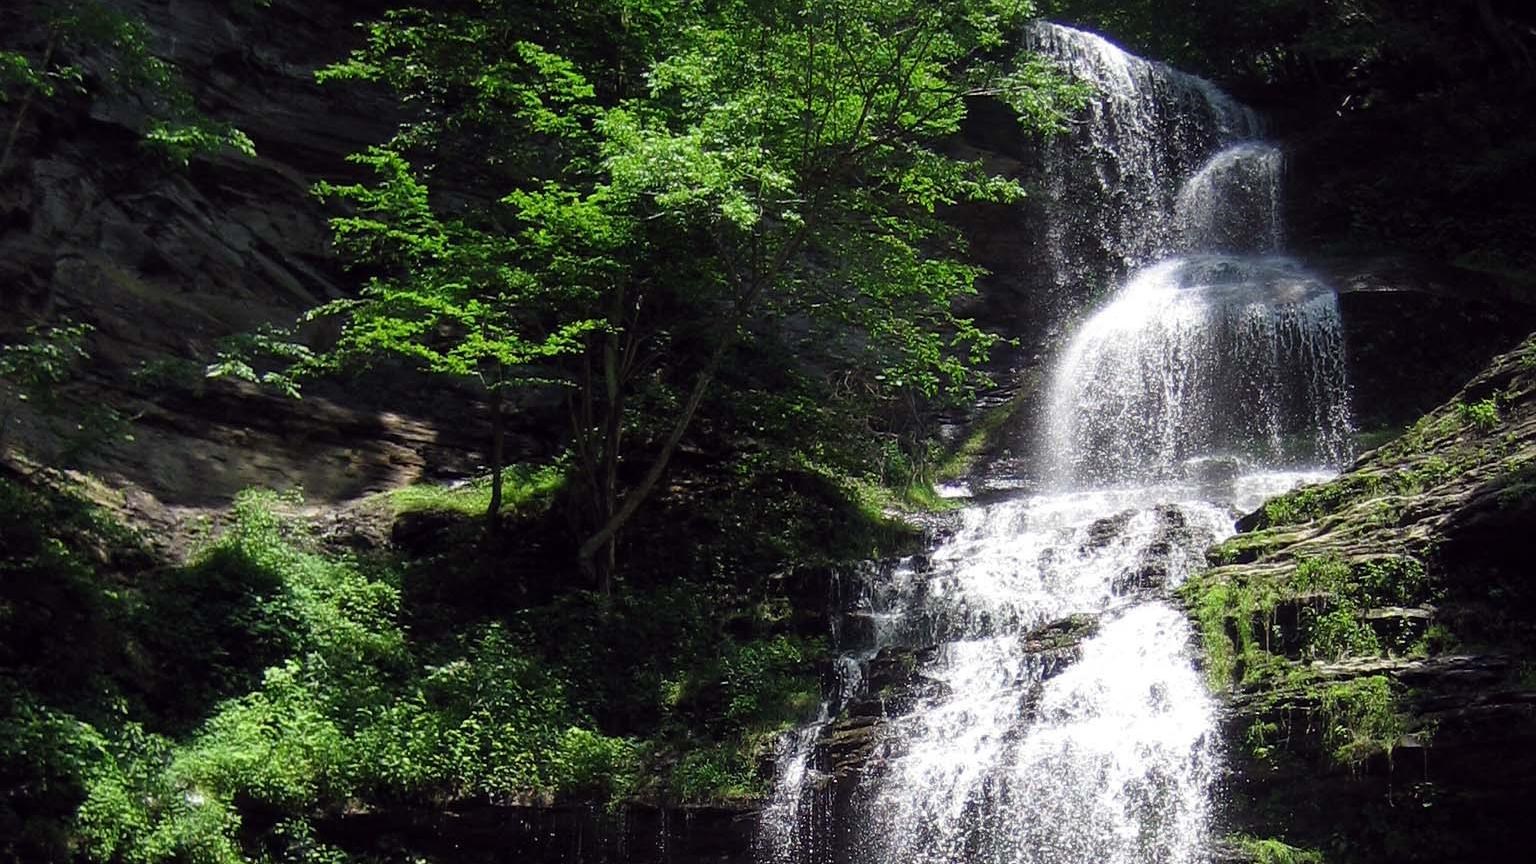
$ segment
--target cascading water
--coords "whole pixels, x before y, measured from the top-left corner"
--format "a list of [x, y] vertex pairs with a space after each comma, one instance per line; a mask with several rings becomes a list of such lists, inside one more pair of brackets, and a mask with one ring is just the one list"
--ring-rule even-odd
[[1049, 478], [1057, 484], [1174, 479], [1190, 471], [1209, 470], [1211, 459], [1279, 465], [1335, 465], [1345, 458], [1350, 436], [1341, 324], [1334, 293], [1288, 259], [1202, 255], [1169, 259], [1138, 272], [1112, 302], [1083, 326], [1061, 357], [1048, 394]]
[[[1128, 54], [1097, 35], [1047, 23], [1032, 25], [1027, 38], [1030, 48], [1055, 59], [1070, 75], [1092, 86], [1094, 93], [1085, 118], [1070, 134], [1047, 140], [1043, 146], [1044, 227], [1050, 274], [1059, 291], [1080, 296], [1085, 286], [1112, 285], [1132, 270], [1180, 248], [1184, 238], [1178, 213], [1181, 182], [1224, 147], [1255, 139], [1263, 132], [1260, 117], [1203, 79]], [[1217, 189], [1227, 192], [1232, 184], [1213, 182]], [[1217, 178], [1230, 178], [1232, 172], [1216, 171]]]
[[[1088, 203], [1059, 225], [1060, 278], [1085, 279], [1067, 239], [1088, 230], [1124, 284], [1117, 294], [1081, 326], [1060, 356], [1047, 390], [1039, 476], [1019, 480], [1036, 490], [964, 509], [957, 530], [927, 557], [911, 559], [868, 582], [843, 645], [845, 673], [821, 721], [784, 739], [775, 797], [763, 816], [759, 858], [774, 864], [825, 862], [872, 864], [1148, 864], [1186, 864], [1210, 859], [1213, 779], [1220, 765], [1214, 707], [1193, 664], [1190, 626], [1166, 593], [1202, 562], [1204, 547], [1230, 533], [1233, 515], [1302, 480], [1319, 477], [1346, 458], [1351, 435], [1340, 327], [1333, 292], [1280, 252], [1279, 151], [1251, 139], [1262, 131], [1257, 117], [1208, 83], [1125, 54], [1098, 37], [1051, 24], [1032, 30], [1033, 45], [1097, 87], [1099, 96], [1081, 132], [1046, 156], [1063, 212], [1077, 189]], [[918, 693], [900, 711], [871, 711], [857, 699], [866, 666], [892, 647], [916, 648]], [[828, 752], [861, 735], [872, 741], [855, 772], [834, 766]]]

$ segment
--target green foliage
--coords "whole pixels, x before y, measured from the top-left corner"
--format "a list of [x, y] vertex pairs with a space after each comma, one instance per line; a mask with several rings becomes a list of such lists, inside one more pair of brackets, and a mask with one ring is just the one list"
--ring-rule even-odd
[[1255, 720], [1244, 732], [1243, 742], [1250, 755], [1259, 760], [1265, 760], [1269, 758], [1273, 750], [1273, 745], [1281, 730], [1277, 723], [1263, 720]]
[[331, 220], [337, 247], [356, 262], [391, 268], [390, 275], [370, 277], [360, 299], [335, 302], [310, 314], [313, 319], [343, 312], [345, 324], [340, 342], [322, 361], [335, 366], [381, 354], [399, 354], [419, 363], [430, 372], [477, 378], [489, 389], [507, 385], [503, 370], [514, 370], [513, 378], [521, 383], [544, 383], [548, 377], [528, 369], [532, 364], [578, 350], [583, 334], [601, 325], [595, 318], [558, 318], [572, 289], [567, 283], [540, 279], [522, 264], [519, 243], [496, 223], [496, 213], [475, 212], [468, 218], [443, 218], [429, 203], [429, 189], [400, 153], [377, 146], [351, 158], [376, 174], [378, 185], [318, 183], [316, 194], [349, 202], [356, 213]]
[[968, 427], [965, 435], [943, 459], [934, 472], [935, 479], [942, 481], [952, 481], [962, 479], [981, 463], [983, 459], [999, 447], [1001, 440], [1014, 426], [1010, 421], [1015, 419], [1023, 403], [1032, 392], [1034, 382], [1020, 386], [1018, 395], [1004, 403], [988, 410]]
[[1459, 402], [1456, 407], [1457, 415], [1461, 422], [1483, 432], [1491, 431], [1499, 425], [1501, 419], [1497, 400], [1493, 398], [1487, 398], [1473, 403]]
[[562, 681], [538, 658], [500, 628], [491, 625], [469, 640], [443, 663], [429, 667], [425, 676], [402, 698], [365, 707], [352, 756], [358, 784], [371, 794], [387, 797], [432, 798], [479, 796], [506, 802], [542, 800], [564, 793], [619, 794], [632, 785], [637, 759], [636, 744], [625, 739], [608, 737], [576, 724], [588, 722], [571, 704]]
[[674, 768], [671, 777], [671, 792], [684, 801], [716, 802], [758, 798], [764, 792], [762, 779], [758, 776], [749, 751], [739, 744], [726, 744], [720, 746], [689, 750]]
[[18, 391], [17, 398], [38, 406], [44, 410], [56, 407], [62, 385], [77, 376], [79, 365], [89, 358], [86, 342], [92, 327], [66, 321], [51, 326], [33, 325], [27, 328], [25, 340], [0, 346], [0, 378], [14, 386]]
[[102, 761], [107, 745], [95, 728], [69, 714], [41, 704], [27, 688], [19, 687], [7, 675], [0, 678], [0, 740], [0, 785], [9, 792], [0, 802], [0, 854], [11, 860], [45, 860], [61, 858], [73, 839], [67, 827], [69, 817], [82, 796], [84, 780]]
[[[973, 369], [996, 339], [955, 313], [955, 300], [974, 291], [978, 270], [963, 262], [961, 238], [940, 214], [956, 202], [1016, 200], [1021, 187], [947, 153], [939, 144], [958, 130], [967, 98], [990, 94], [1017, 107], [1032, 131], [1059, 130], [1084, 93], [1037, 59], [1017, 63], [1005, 37], [1031, 10], [985, 2], [778, 0], [749, 6], [604, 3], [554, 6], [537, 12], [488, 4], [461, 11], [399, 9], [366, 26], [366, 45], [320, 78], [381, 84], [396, 93], [412, 117], [391, 141], [354, 157], [377, 175], [372, 183], [318, 188], [356, 207], [332, 223], [339, 246], [375, 276], [362, 302], [328, 306], [346, 322], [337, 357], [388, 349], [450, 374], [480, 374], [487, 359], [512, 382], [556, 381], [570, 386], [578, 514], [592, 534], [581, 553], [588, 562], [639, 509], [701, 410], [717, 434], [751, 436], [755, 445], [793, 453], [801, 442], [772, 438], [767, 426], [731, 427], [746, 393], [884, 424], [914, 401], [957, 398], [977, 381]], [[490, 195], [474, 204], [432, 192], [448, 182], [476, 184]], [[616, 467], [637, 458], [651, 460], [643, 476]], [[762, 364], [760, 356], [789, 357], [786, 365]]]
[[[12, 628], [28, 595], [0, 594], [6, 667], [33, 671], [0, 680], [4, 776], [30, 791], [0, 805], [0, 827], [20, 826], [6, 848], [27, 858], [58, 859], [72, 845], [88, 860], [120, 862], [286, 860], [336, 862], [338, 852], [316, 841], [312, 821], [360, 802], [435, 806], [465, 798], [513, 803], [670, 797], [699, 802], [744, 798], [762, 793], [761, 759], [775, 734], [813, 715], [826, 647], [821, 641], [787, 634], [789, 608], [727, 589], [687, 584], [602, 598], [578, 593], [500, 620], [482, 615], [427, 638], [409, 637], [399, 574], [394, 568], [324, 551], [294, 515], [300, 500], [258, 491], [239, 496], [226, 522], [183, 567], [141, 573], [121, 582], [102, 568], [117, 553], [85, 553], [106, 537], [126, 547], [133, 541], [88, 507], [0, 483], [7, 588], [79, 583], [67, 605], [91, 612], [100, 635], [78, 646], [79, 631], [40, 641], [37, 656], [21, 651], [34, 631]], [[58, 683], [49, 670], [64, 661], [81, 674], [80, 686]]]
[[[483, 514], [489, 505], [491, 494], [489, 478], [481, 477], [459, 486], [451, 487], [427, 484], [408, 486], [385, 493], [391, 508], [395, 514], [424, 511], [457, 513], [468, 516]], [[561, 463], [541, 466], [518, 465], [510, 466], [505, 475], [502, 506], [513, 511], [548, 504], [567, 482], [566, 468]]]
[[1213, 690], [1224, 690], [1234, 685], [1260, 677], [1267, 668], [1266, 660], [1270, 634], [1270, 622], [1274, 607], [1280, 595], [1275, 587], [1262, 580], [1254, 583], [1211, 578], [1203, 580], [1190, 580], [1180, 590], [1194, 605], [1204, 648], [1207, 679]]
[[1246, 856], [1251, 864], [1324, 864], [1325, 859], [1322, 854], [1314, 850], [1295, 847], [1273, 838], [1260, 838], [1244, 835], [1236, 835], [1227, 839], [1231, 843]]
[[235, 835], [241, 819], [224, 800], [207, 798], [202, 790], [178, 786], [173, 776], [162, 767], [175, 757], [169, 740], [148, 734], [132, 723], [123, 725], [111, 744], [109, 757], [90, 777], [89, 791], [77, 815], [75, 827], [89, 859], [99, 861], [157, 862], [179, 860], [207, 861], [211, 864], [234, 864], [243, 860]]
[[[318, 362], [314, 352], [307, 346], [294, 340], [291, 334], [270, 326], [262, 326], [251, 332], [239, 334], [223, 341], [219, 348], [215, 361], [205, 368], [204, 375], [208, 378], [231, 378], [271, 388], [292, 398], [299, 398], [301, 376]], [[257, 370], [252, 364], [254, 358], [274, 359], [280, 363], [280, 368]]]
[[52, 450], [27, 454], [58, 467], [74, 467], [114, 441], [132, 440], [131, 419], [103, 401], [81, 394], [84, 364], [90, 359], [87, 342], [92, 327], [65, 320], [53, 325], [29, 325], [22, 340], [0, 346], [0, 380], [10, 387], [0, 387], [0, 452], [4, 451], [23, 406], [28, 406], [41, 418], [55, 439]]
[[1372, 755], [1385, 753], [1389, 755], [1405, 731], [1402, 718], [1396, 711], [1396, 698], [1390, 680], [1380, 674], [1354, 679], [1323, 689], [1319, 713], [1323, 728], [1324, 744], [1335, 762], [1344, 765], [1357, 765]]
[[[4, 542], [0, 547], [0, 648], [6, 674], [0, 677], [1, 778], [15, 791], [0, 803], [1, 850], [29, 860], [62, 860], [72, 845], [90, 860], [126, 862], [284, 860], [336, 861], [336, 852], [317, 842], [307, 819], [361, 798], [379, 802], [438, 802], [468, 797], [504, 801], [544, 801], [564, 796], [619, 797], [638, 789], [639, 770], [650, 751], [630, 737], [603, 734], [569, 692], [588, 690], [580, 665], [561, 666], [531, 633], [487, 622], [435, 644], [414, 644], [405, 635], [397, 576], [390, 568], [322, 552], [290, 512], [298, 499], [257, 492], [239, 496], [226, 527], [183, 567], [140, 573], [128, 584], [106, 570], [134, 541], [85, 504], [28, 490], [0, 481]], [[778, 680], [783, 650], [733, 652], [730, 668], [738, 728], [758, 722], [771, 698], [755, 714], [745, 687]], [[629, 642], [607, 670], [618, 679], [637, 654]], [[706, 632], [671, 663], [693, 662], [709, 637]], [[61, 662], [73, 670], [67, 681], [55, 674]], [[271, 813], [290, 816], [269, 828]]]
[[814, 713], [820, 697], [819, 687], [806, 676], [812, 658], [825, 652], [820, 646], [782, 636], [744, 644], [727, 643], [719, 663], [719, 678], [724, 697], [724, 707], [719, 720], [728, 727], [776, 732], [809, 719]]
[[[1411, 458], [1401, 458], [1399, 467], [1386, 471], [1358, 471], [1322, 484], [1309, 484], [1266, 501], [1263, 508], [1263, 527], [1278, 527], [1322, 519], [1361, 503], [1396, 496], [1408, 496], [1421, 494], [1455, 476], [1466, 467], [1466, 453], [1451, 453], [1458, 461], [1453, 462], [1442, 456], [1411, 452]], [[1388, 459], [1423, 446], [1423, 435], [1434, 434], [1428, 430], [1445, 426], [1446, 417], [1432, 415], [1427, 421], [1421, 421], [1406, 435], [1383, 446], [1382, 451]]]
[[[1275, 573], [1217, 572], [1190, 580], [1180, 591], [1194, 609], [1205, 651], [1207, 674], [1214, 690], [1285, 674], [1294, 663], [1283, 656], [1289, 654], [1301, 661], [1336, 661], [1350, 657], [1375, 657], [1389, 652], [1410, 653], [1427, 635], [1412, 629], [1380, 634], [1365, 617], [1368, 610], [1382, 606], [1413, 606], [1437, 600], [1442, 592], [1429, 578], [1422, 563], [1409, 555], [1396, 555], [1349, 561], [1333, 556], [1302, 559], [1292, 568]], [[1276, 610], [1283, 604], [1291, 608], [1290, 623], [1281, 628]]]
[[1308, 641], [1308, 654], [1318, 659], [1335, 661], [1348, 657], [1374, 657], [1383, 653], [1383, 648], [1374, 631], [1361, 620], [1361, 610], [1349, 601], [1340, 601], [1332, 608], [1317, 615], [1311, 623]]
[[61, 2], [33, 2], [22, 5], [21, 14], [46, 33], [46, 46], [40, 51], [0, 50], [0, 102], [21, 99], [21, 114], [4, 147], [4, 161], [9, 159], [31, 98], [53, 98], [62, 87], [87, 96], [90, 92], [82, 69], [85, 62], [102, 71], [100, 81], [111, 90], [131, 92], [140, 98], [148, 108], [145, 126], [139, 130], [146, 147], [183, 166], [193, 157], [228, 151], [254, 157], [254, 144], [244, 132], [201, 113], [175, 65], [155, 53], [152, 34], [143, 20], [98, 0], [65, 0]]

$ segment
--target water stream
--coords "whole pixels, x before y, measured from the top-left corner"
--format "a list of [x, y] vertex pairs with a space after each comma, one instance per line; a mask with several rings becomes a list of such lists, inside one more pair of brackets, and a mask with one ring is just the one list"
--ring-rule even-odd
[[[843, 636], [838, 682], [819, 721], [783, 739], [775, 796], [762, 816], [758, 857], [769, 864], [1025, 864], [1176, 864], [1209, 860], [1220, 754], [1213, 703], [1196, 668], [1190, 624], [1168, 593], [1202, 563], [1204, 548], [1230, 533], [1234, 516], [1277, 492], [1337, 470], [1350, 446], [1348, 391], [1335, 293], [1281, 252], [1280, 151], [1260, 140], [1260, 119], [1205, 81], [1130, 56], [1092, 34], [1044, 24], [1032, 31], [1033, 45], [1097, 87], [1098, 96], [1083, 128], [1047, 153], [1047, 183], [1059, 212], [1056, 278], [1091, 296], [1106, 277], [1119, 286], [1077, 329], [1057, 358], [1044, 394], [1037, 464], [1013, 482], [1018, 491], [965, 507], [955, 531], [932, 551], [868, 577]], [[894, 648], [917, 660], [906, 705], [873, 721], [847, 719], [850, 707], [870, 702], [869, 669]], [[855, 771], [831, 764], [829, 740], [849, 729], [872, 730], [867, 755]]]

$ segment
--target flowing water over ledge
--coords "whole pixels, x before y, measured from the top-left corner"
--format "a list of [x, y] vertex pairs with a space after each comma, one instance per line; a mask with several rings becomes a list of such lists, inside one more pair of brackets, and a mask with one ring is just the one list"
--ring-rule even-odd
[[[1035, 475], [1016, 479], [1030, 492], [965, 508], [958, 528], [932, 551], [868, 579], [842, 640], [837, 682], [819, 721], [783, 739], [775, 797], [763, 814], [759, 835], [760, 861], [885, 864], [1184, 864], [1209, 859], [1221, 756], [1213, 703], [1197, 671], [1190, 625], [1168, 595], [1201, 562], [1204, 548], [1230, 534], [1235, 515], [1300, 482], [1325, 478], [1350, 455], [1349, 394], [1335, 293], [1280, 251], [1280, 151], [1258, 140], [1259, 118], [1206, 81], [1130, 56], [1092, 34], [1044, 24], [1031, 31], [1031, 44], [1095, 86], [1098, 96], [1078, 134], [1050, 145], [1046, 157], [1056, 278], [1086, 296], [1103, 292], [1089, 281], [1113, 272], [1121, 287], [1079, 328], [1053, 366]], [[869, 744], [853, 772], [831, 765], [827, 744], [850, 714], [874, 702], [876, 716], [855, 717]], [[874, 692], [869, 673], [894, 648], [909, 649], [911, 693], [898, 697]]]

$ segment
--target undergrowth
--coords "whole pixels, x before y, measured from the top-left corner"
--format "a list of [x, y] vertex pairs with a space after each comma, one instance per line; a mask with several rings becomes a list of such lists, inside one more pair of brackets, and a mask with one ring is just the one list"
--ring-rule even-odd
[[[77, 859], [106, 862], [340, 861], [340, 853], [316, 840], [316, 826], [357, 806], [442, 805], [449, 802], [534, 803], [563, 800], [708, 802], [762, 795], [761, 758], [777, 733], [814, 715], [824, 643], [785, 630], [786, 615], [775, 603], [745, 604], [724, 586], [621, 591], [610, 598], [569, 591], [550, 604], [509, 613], [462, 610], [455, 626], [427, 639], [413, 634], [400, 565], [326, 551], [290, 513], [292, 503], [260, 491], [239, 497], [225, 529], [181, 568], [159, 568], [128, 550], [131, 536], [82, 500], [0, 481], [4, 526], [0, 696], [0, 779], [10, 791], [0, 803], [0, 855], [32, 861]], [[77, 611], [79, 627], [51, 635], [33, 619], [47, 604]], [[82, 675], [80, 687], [56, 681], [61, 657]]]

